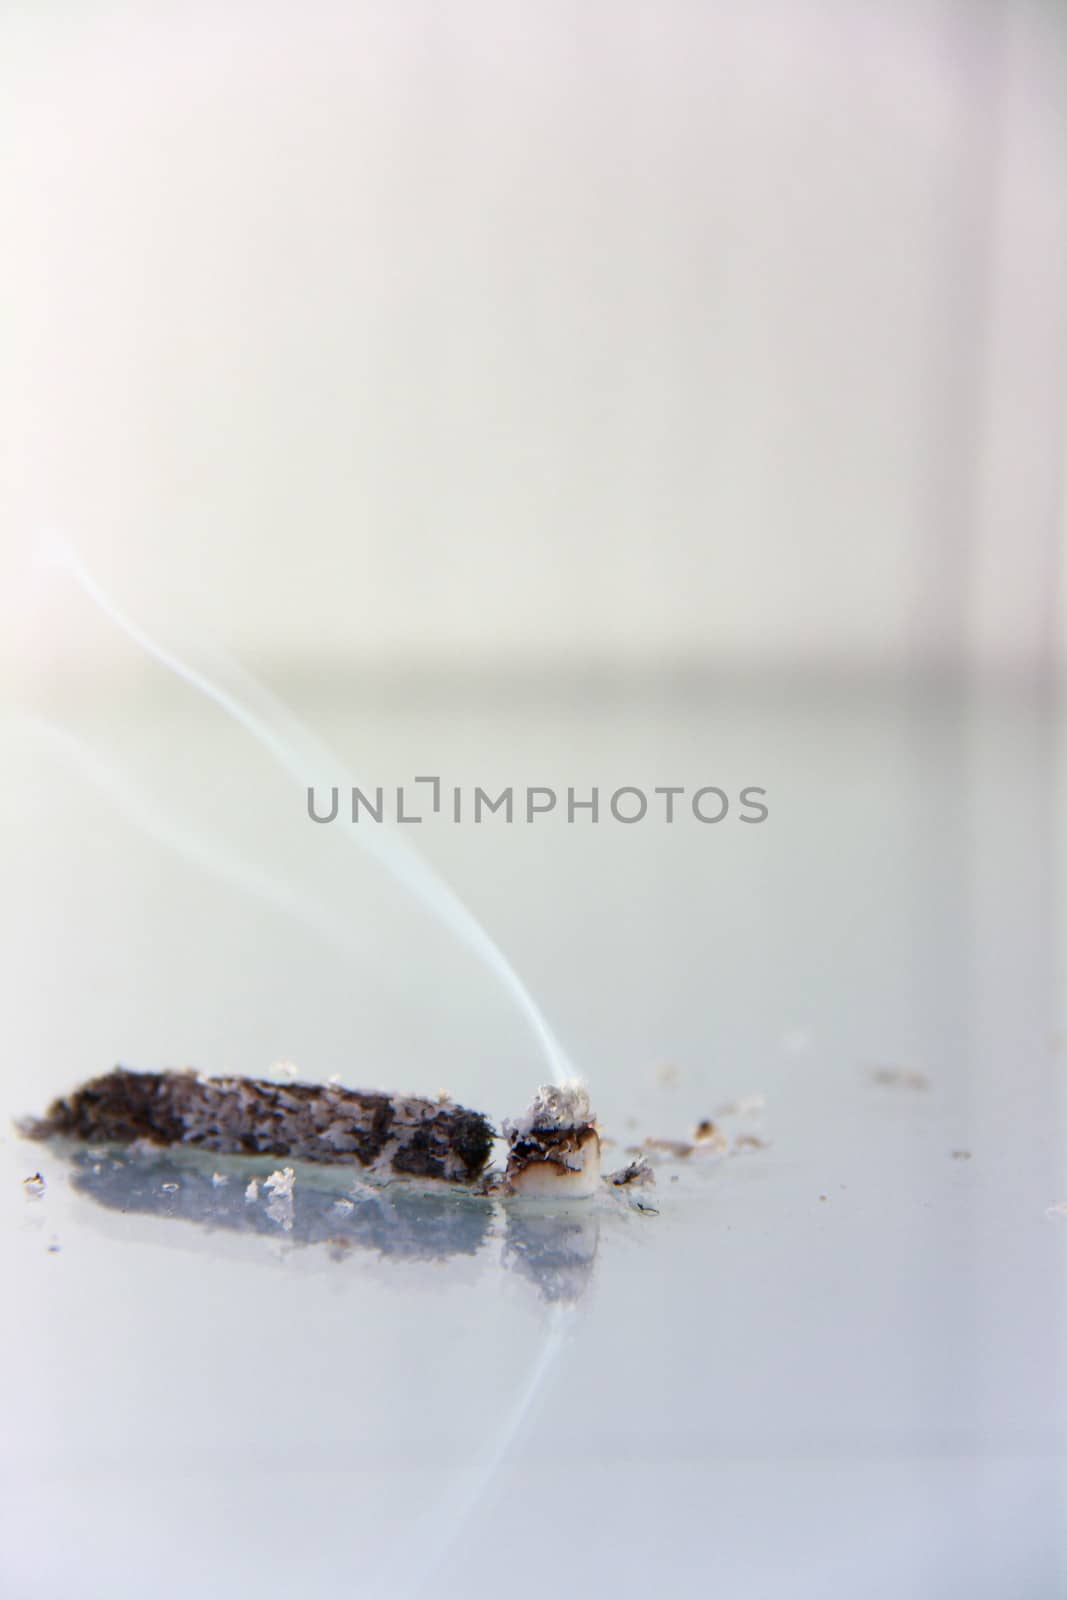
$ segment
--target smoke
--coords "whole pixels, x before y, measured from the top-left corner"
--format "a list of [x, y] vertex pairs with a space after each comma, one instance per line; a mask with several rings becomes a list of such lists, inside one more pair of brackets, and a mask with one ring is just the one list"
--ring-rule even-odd
[[[298, 717], [256, 680], [229, 660], [217, 659], [205, 670], [155, 639], [108, 596], [67, 541], [54, 536], [41, 541], [40, 558], [73, 580], [102, 615], [141, 651], [212, 702], [248, 734], [305, 791], [310, 785], [357, 787], [359, 783]], [[386, 825], [371, 830], [345, 830], [340, 836], [375, 859], [469, 949], [504, 988], [538, 1041], [553, 1080], [560, 1084], [575, 1073], [539, 1006], [505, 955], [448, 883], [424, 860], [409, 839]]]

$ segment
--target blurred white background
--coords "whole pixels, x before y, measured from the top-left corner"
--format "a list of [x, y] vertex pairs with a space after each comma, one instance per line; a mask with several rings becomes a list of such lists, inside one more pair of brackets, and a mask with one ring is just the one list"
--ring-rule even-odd
[[379, 3], [36, 3], [3, 10], [3, 589], [0, 648], [38, 673], [131, 655], [27, 574], [41, 529], [59, 529], [148, 622], [179, 615], [185, 633], [217, 639], [250, 664], [282, 671], [613, 664], [879, 668], [963, 663], [1045, 673], [1062, 660], [1067, 280], [1067, 13], [1053, 1], [765, 0], [729, 4], [625, 0], [383, 0]]

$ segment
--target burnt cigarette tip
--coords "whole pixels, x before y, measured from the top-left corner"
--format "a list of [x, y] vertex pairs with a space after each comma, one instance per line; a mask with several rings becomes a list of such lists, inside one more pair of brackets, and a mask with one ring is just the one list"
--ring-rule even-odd
[[600, 1182], [600, 1139], [588, 1092], [580, 1081], [539, 1087], [524, 1115], [503, 1125], [509, 1151], [506, 1176], [513, 1189], [521, 1194], [584, 1198], [597, 1192]]

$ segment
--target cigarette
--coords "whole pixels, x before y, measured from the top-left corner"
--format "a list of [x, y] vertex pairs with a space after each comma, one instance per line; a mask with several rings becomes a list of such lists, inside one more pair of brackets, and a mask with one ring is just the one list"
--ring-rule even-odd
[[[432, 1099], [345, 1088], [337, 1083], [278, 1082], [236, 1076], [213, 1078], [191, 1071], [137, 1072], [119, 1067], [55, 1101], [42, 1120], [24, 1125], [23, 1131], [36, 1138], [65, 1137], [97, 1144], [183, 1146], [224, 1155], [269, 1157], [331, 1164], [357, 1163], [371, 1178], [401, 1177], [469, 1185], [492, 1178], [486, 1171], [496, 1133], [487, 1116], [443, 1098]], [[503, 1125], [510, 1155], [498, 1192], [582, 1198], [596, 1193], [600, 1183], [600, 1139], [586, 1090], [579, 1084], [540, 1087], [524, 1116]]]

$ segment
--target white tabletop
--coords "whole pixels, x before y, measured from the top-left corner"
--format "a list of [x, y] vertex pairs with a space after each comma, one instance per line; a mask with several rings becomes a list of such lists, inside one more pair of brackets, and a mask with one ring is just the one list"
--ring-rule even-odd
[[[567, 821], [563, 808], [532, 823], [431, 817], [404, 830], [500, 945], [590, 1088], [614, 1165], [647, 1136], [679, 1139], [738, 1098], [750, 1104], [722, 1120], [733, 1153], [660, 1160], [644, 1213], [609, 1195], [555, 1211], [390, 1189], [330, 1215], [314, 1173], [297, 1171], [292, 1226], [196, 1167], [66, 1154], [2, 1133], [5, 1227], [3, 1554], [12, 1593], [137, 1595], [459, 1596], [494, 1587], [522, 1599], [584, 1582], [621, 1595], [729, 1587], [739, 1597], [1051, 1596], [1064, 1583], [1064, 1303], [1067, 1183], [1061, 1089], [1064, 1068], [1062, 728], [1051, 706], [1021, 695], [967, 696], [934, 687], [679, 684], [641, 692], [520, 684], [285, 686], [320, 734], [368, 787], [437, 773], [446, 787], [566, 786], [766, 788], [766, 823]], [[120, 1060], [133, 1067], [340, 1076], [350, 1084], [452, 1094], [501, 1122], [549, 1074], [536, 1038], [499, 977], [361, 848], [352, 823], [311, 824], [301, 786], [224, 715], [177, 685], [153, 683], [141, 699], [73, 694], [7, 734], [4, 1106], [17, 1116]]]

